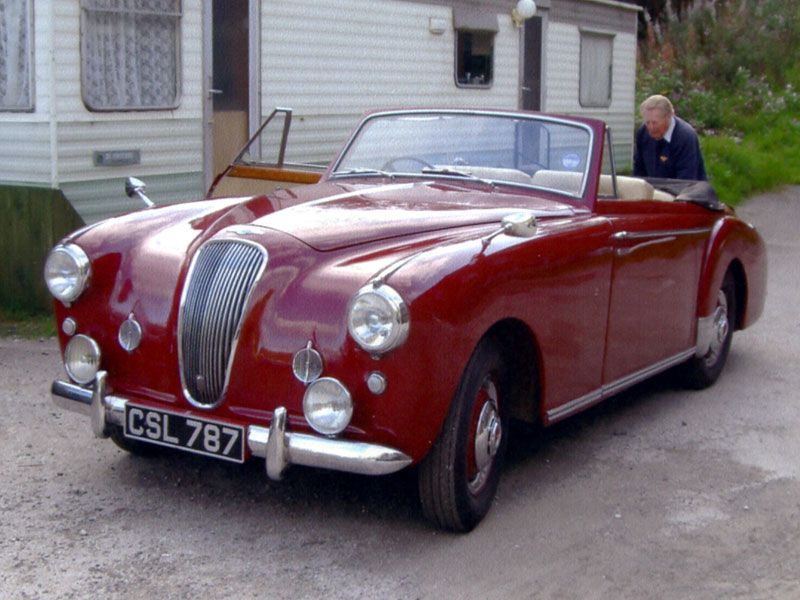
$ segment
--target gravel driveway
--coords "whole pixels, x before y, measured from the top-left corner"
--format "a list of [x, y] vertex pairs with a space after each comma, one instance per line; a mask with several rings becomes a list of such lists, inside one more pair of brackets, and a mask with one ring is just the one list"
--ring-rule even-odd
[[49, 384], [62, 371], [55, 340], [31, 341], [0, 338], [0, 560], [0, 598], [427, 598], [582, 598], [639, 599], [800, 598], [800, 330], [800, 187], [754, 198], [738, 212], [758, 225], [768, 244], [770, 271], [766, 313], [753, 329], [736, 334], [727, 369], [714, 388], [687, 393], [665, 374], [546, 432], [542, 440], [514, 445], [493, 511], [472, 534], [459, 536], [434, 531], [424, 522], [415, 499], [415, 478], [407, 473], [376, 479], [293, 468], [281, 484], [267, 481], [260, 460], [241, 468], [181, 454], [145, 459], [128, 456], [110, 442], [93, 439], [87, 418], [58, 410], [50, 401]]

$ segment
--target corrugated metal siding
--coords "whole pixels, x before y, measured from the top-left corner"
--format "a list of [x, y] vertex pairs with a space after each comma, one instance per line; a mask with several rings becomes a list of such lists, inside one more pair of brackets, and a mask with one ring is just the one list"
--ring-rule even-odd
[[617, 33], [614, 38], [613, 59], [613, 81], [612, 104], [607, 108], [584, 108], [579, 104], [580, 30], [576, 25], [552, 22], [548, 26], [546, 55], [548, 63], [546, 68], [547, 78], [544, 85], [545, 111], [581, 115], [600, 118], [606, 121], [612, 129], [617, 162], [620, 167], [629, 166], [632, 152], [634, 125], [636, 40], [635, 33]]
[[[127, 173], [142, 176], [156, 175], [176, 172], [199, 171], [202, 167], [202, 148], [198, 121], [191, 119], [148, 120], [140, 112], [138, 120], [83, 122], [60, 122], [58, 128], [60, 183], [101, 179], [113, 176], [121, 170]], [[122, 167], [111, 167], [93, 166], [93, 151], [140, 150], [141, 164]]]
[[[454, 78], [455, 34], [452, 28], [452, 10], [448, 7], [399, 1], [343, 0], [334, 4], [321, 4], [315, 0], [281, 0], [262, 5], [262, 108], [266, 114], [275, 105], [291, 106], [295, 111], [290, 140], [290, 160], [329, 161], [363, 112], [373, 108], [418, 106], [483, 107], [516, 107], [518, 101], [519, 35], [507, 12], [499, 13], [499, 31], [496, 37], [494, 82], [490, 89], [457, 88]], [[445, 33], [437, 35], [429, 31], [430, 17], [445, 19], [449, 26]]]
[[[202, 6], [198, 1], [184, 0], [181, 27], [181, 56], [182, 74], [180, 107], [171, 111], [93, 112], [85, 107], [81, 94], [80, 19], [79, 2], [55, 2], [53, 13], [53, 41], [55, 62], [54, 89], [57, 100], [57, 138], [58, 168], [55, 185], [61, 189], [87, 222], [136, 208], [139, 204], [124, 197], [123, 180], [128, 174], [144, 177], [148, 185], [148, 194], [158, 203], [197, 198], [203, 195], [202, 167], [203, 163], [202, 118]], [[93, 163], [94, 150], [141, 150], [141, 164], [124, 167], [96, 167]]]
[[[142, 209], [143, 205], [139, 200], [127, 198], [124, 190], [125, 174], [119, 173], [115, 178], [92, 181], [80, 181], [64, 183], [61, 188], [65, 196], [76, 209], [87, 224], [95, 222], [108, 217]], [[165, 205], [203, 197], [203, 173], [193, 172], [147, 177], [147, 196], [158, 205]], [[195, 190], [194, 197], [186, 191]]]
[[51, 165], [50, 160], [50, 137], [49, 124], [45, 122], [26, 122], [6, 120], [0, 124], [0, 182], [30, 183], [36, 185], [49, 186]]

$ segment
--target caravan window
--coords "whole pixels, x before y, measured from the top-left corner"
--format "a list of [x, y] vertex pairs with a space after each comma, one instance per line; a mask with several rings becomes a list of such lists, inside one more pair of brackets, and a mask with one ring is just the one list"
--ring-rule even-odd
[[581, 31], [580, 50], [580, 86], [579, 95], [581, 107], [609, 107], [612, 99], [613, 58], [613, 51], [614, 35], [590, 31]]
[[0, 111], [29, 111], [33, 109], [32, 56], [32, 2], [28, 0], [22, 0], [14, 2], [0, 2]]
[[493, 78], [494, 32], [488, 31], [456, 31], [456, 82], [461, 87], [489, 87], [492, 83]]
[[146, 110], [175, 108], [179, 103], [180, 83], [180, 34], [181, 0], [81, 0], [82, 13], [81, 28], [82, 91], [85, 104], [91, 110]]

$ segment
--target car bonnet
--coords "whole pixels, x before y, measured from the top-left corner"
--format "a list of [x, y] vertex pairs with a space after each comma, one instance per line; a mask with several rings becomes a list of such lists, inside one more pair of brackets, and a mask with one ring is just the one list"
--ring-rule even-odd
[[[526, 193], [512, 193], [493, 188], [485, 190], [447, 182], [420, 181], [377, 185], [338, 186], [337, 192], [269, 214], [255, 220], [254, 225], [282, 231], [321, 251], [325, 251], [392, 238], [458, 227], [499, 223], [503, 217], [515, 211], [532, 210], [538, 216], [564, 216], [573, 214], [573, 209], [567, 204], [545, 199]], [[332, 192], [331, 186], [320, 186], [321, 190]]]

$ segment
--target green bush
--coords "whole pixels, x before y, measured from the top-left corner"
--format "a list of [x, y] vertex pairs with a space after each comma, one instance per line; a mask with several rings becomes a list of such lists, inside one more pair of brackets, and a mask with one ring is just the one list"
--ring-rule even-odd
[[682, 21], [672, 21], [656, 36], [651, 30], [640, 45], [637, 79], [637, 104], [649, 95], [658, 93], [669, 97], [680, 115], [695, 126], [699, 133], [710, 179], [724, 201], [735, 204], [750, 194], [784, 184], [800, 184], [800, 94], [796, 91], [800, 84], [800, 4], [794, 0], [729, 0], [716, 2], [713, 8], [701, 8], [692, 12]]

